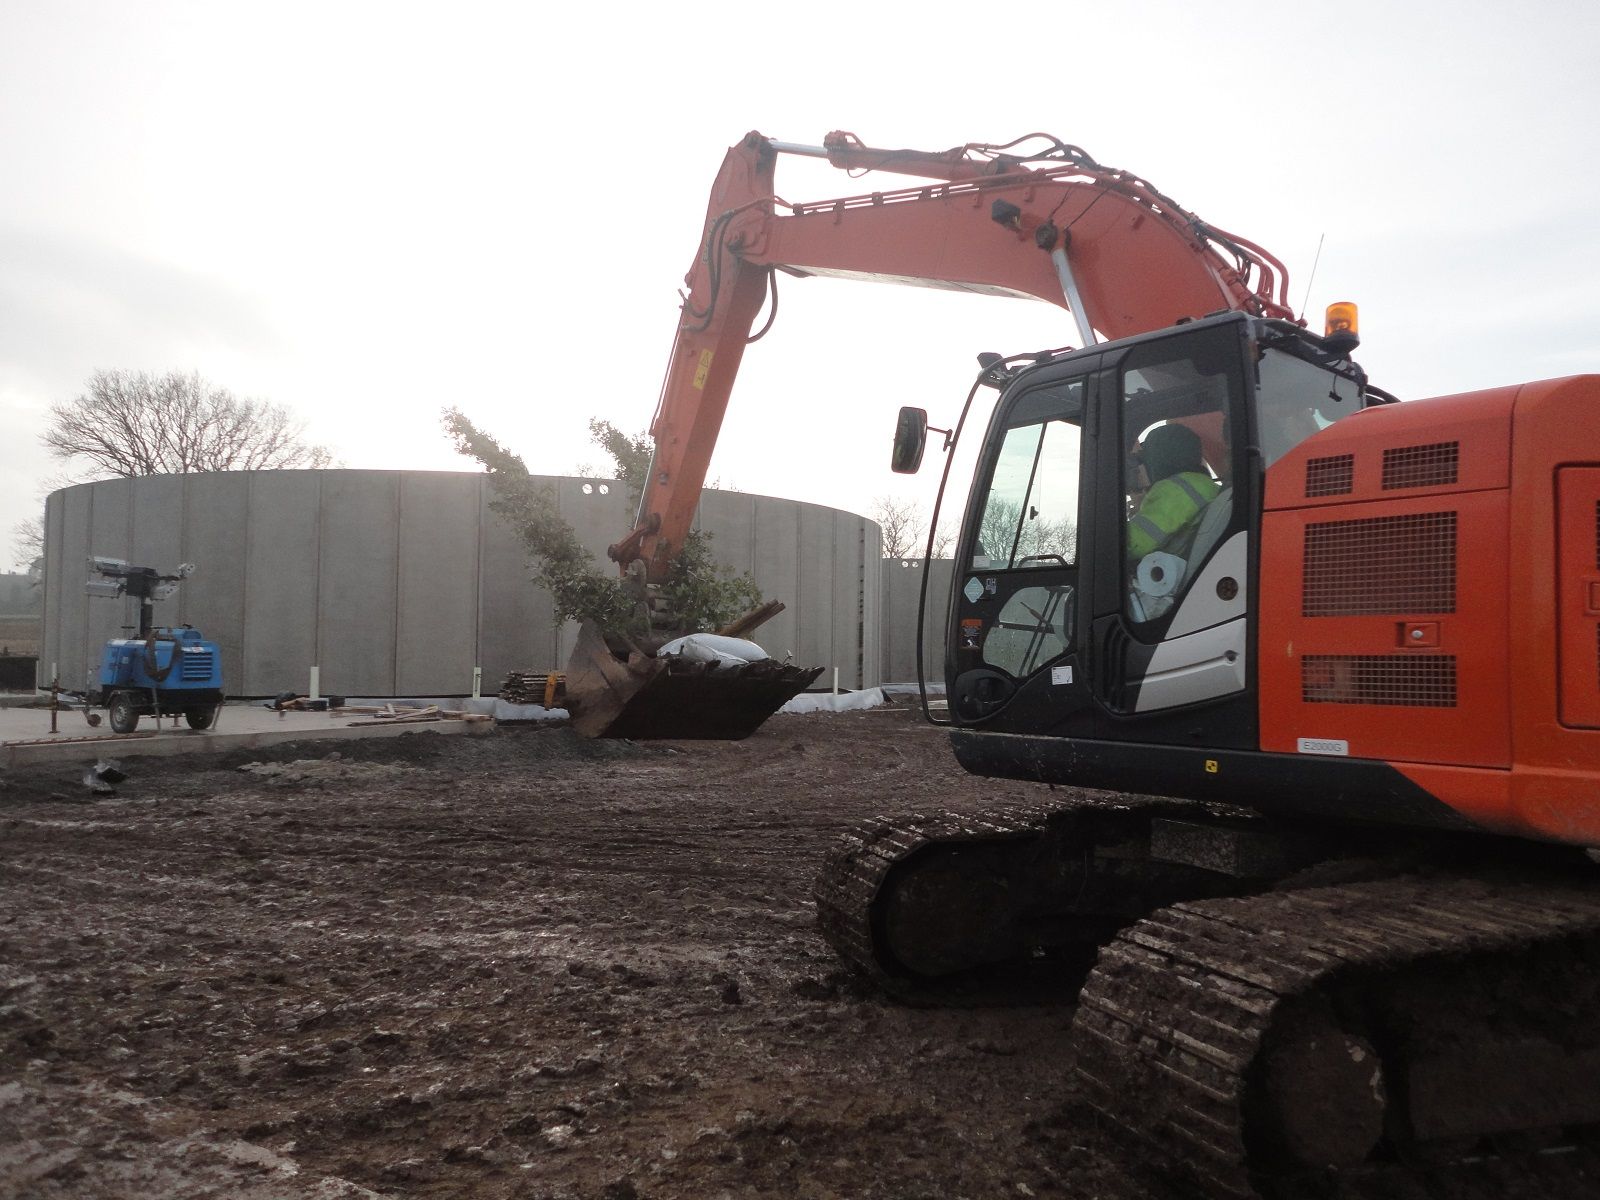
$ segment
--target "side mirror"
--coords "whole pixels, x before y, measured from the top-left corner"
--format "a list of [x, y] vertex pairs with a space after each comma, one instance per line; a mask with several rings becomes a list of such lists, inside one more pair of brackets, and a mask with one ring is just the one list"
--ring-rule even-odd
[[918, 471], [925, 451], [928, 427], [926, 409], [907, 406], [900, 409], [895, 432], [891, 464], [891, 470], [896, 473], [913, 474]]

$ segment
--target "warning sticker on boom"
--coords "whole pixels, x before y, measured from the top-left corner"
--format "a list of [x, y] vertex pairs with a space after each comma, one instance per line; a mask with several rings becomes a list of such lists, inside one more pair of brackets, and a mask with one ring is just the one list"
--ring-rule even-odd
[[703, 390], [708, 378], [709, 370], [714, 357], [714, 352], [709, 349], [701, 351], [692, 382], [694, 389]]

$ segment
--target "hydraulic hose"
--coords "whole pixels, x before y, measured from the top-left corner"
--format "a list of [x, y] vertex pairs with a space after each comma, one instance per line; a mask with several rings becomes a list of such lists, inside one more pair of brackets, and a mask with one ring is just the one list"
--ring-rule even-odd
[[[175, 638], [158, 636], [153, 630], [144, 643], [143, 662], [145, 672], [150, 679], [156, 683], [163, 683], [177, 664], [179, 656], [178, 642]], [[165, 668], [160, 667], [156, 648], [159, 641], [169, 641], [174, 649]]]

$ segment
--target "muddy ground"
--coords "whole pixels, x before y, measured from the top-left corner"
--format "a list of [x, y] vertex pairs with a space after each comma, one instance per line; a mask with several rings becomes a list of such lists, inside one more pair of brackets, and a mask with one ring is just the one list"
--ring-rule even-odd
[[974, 780], [957, 768], [940, 733], [903, 710], [776, 718], [746, 743], [584, 744], [563, 729], [298, 746], [204, 761], [132, 761], [115, 797], [91, 798], [78, 769], [0, 774], [0, 1197], [549, 1197], [1089, 1197], [1123, 1189], [1114, 1152], [1099, 1141], [1071, 1091], [1065, 1004], [955, 1010], [908, 1009], [886, 1001], [844, 974], [815, 931], [809, 884], [825, 847], [844, 826], [881, 812], [1040, 798], [1030, 786]]

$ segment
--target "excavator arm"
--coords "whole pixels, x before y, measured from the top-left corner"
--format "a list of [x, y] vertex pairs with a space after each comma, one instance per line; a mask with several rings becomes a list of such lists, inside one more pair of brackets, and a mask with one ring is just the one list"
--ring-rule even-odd
[[[1082, 341], [1123, 337], [1224, 309], [1292, 319], [1283, 264], [1250, 242], [1207, 225], [1134, 174], [1101, 166], [1077, 148], [1037, 134], [1021, 141], [1045, 144], [1034, 154], [1013, 153], [1016, 148], [973, 144], [941, 152], [871, 149], [850, 133], [833, 132], [821, 147], [779, 143], [753, 131], [729, 150], [711, 192], [701, 244], [686, 279], [688, 290], [651, 433], [655, 452], [634, 530], [609, 550], [624, 571], [641, 562], [648, 583], [663, 581], [691, 524], [746, 344], [768, 297], [773, 273], [851, 278], [1042, 300], [1072, 310]], [[802, 204], [787, 204], [774, 191], [775, 164], [780, 153], [821, 158], [848, 172], [885, 171], [935, 182]]]

